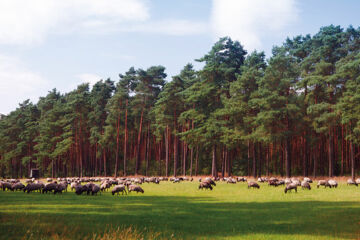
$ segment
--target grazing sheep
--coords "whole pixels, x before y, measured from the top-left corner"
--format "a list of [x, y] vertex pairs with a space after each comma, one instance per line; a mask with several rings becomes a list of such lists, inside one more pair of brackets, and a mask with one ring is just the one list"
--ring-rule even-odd
[[306, 189], [311, 190], [311, 187], [309, 182], [305, 180], [301, 182], [301, 185], [302, 189]]
[[347, 185], [353, 185], [358, 186], [358, 183], [355, 183], [357, 182], [352, 179], [348, 179], [347, 181]]
[[181, 179], [179, 178], [175, 178], [174, 180], [173, 178], [173, 183], [180, 183]]
[[285, 194], [289, 191], [293, 190], [294, 189], [296, 193], [297, 191], [297, 186], [299, 186], [295, 183], [291, 183], [287, 185], [284, 190]]
[[267, 181], [267, 179], [262, 177], [260, 177], [257, 179], [259, 180], [257, 181], [262, 183]]
[[199, 185], [198, 189], [208, 189], [213, 190], [213, 188], [209, 182], [201, 182]]
[[269, 186], [273, 186], [277, 187], [278, 186], [277, 181], [273, 180], [269, 180], [268, 183]]
[[17, 182], [19, 183], [16, 183], [11, 186], [11, 190], [14, 191], [15, 189], [15, 191], [24, 189], [25, 187], [21, 182]]
[[[96, 184], [93, 184], [91, 190], [91, 194], [94, 195], [94, 194], [97, 195], [97, 194], [100, 190], [100, 186]], [[100, 193], [101, 195], [101, 192]]]
[[310, 178], [306, 177], [305, 176], [303, 180], [309, 182], [307, 183], [312, 183], [313, 182]]
[[56, 190], [57, 186], [57, 184], [55, 181], [54, 183], [50, 183], [45, 185], [46, 186], [42, 189], [42, 193], [54, 192], [52, 191]]
[[204, 182], [208, 182], [210, 184], [214, 186], [216, 186], [216, 183], [210, 178], [206, 178]]
[[278, 180], [278, 179], [274, 177], [270, 177], [269, 181], [273, 181], [277, 182]]
[[12, 184], [8, 182], [2, 182], [2, 187], [3, 191], [7, 190], [5, 189], [12, 190]]
[[33, 191], [39, 191], [41, 194], [41, 191], [44, 186], [43, 184], [37, 183], [31, 183], [27, 185], [23, 190], [25, 192], [29, 193]]
[[360, 178], [358, 178], [354, 181], [358, 184], [360, 184]]
[[331, 186], [327, 180], [319, 180], [317, 186], [318, 189], [320, 186], [324, 186], [326, 189], [326, 187], [330, 187], [331, 189]]
[[337, 188], [338, 184], [335, 180], [329, 180], [328, 182], [331, 187], [333, 187]]
[[245, 182], [248, 180], [244, 177], [238, 177], [237, 180], [239, 182]]
[[58, 193], [62, 193], [63, 191], [67, 191], [67, 183], [66, 185], [63, 181], [63, 183], [59, 183], [54, 190], [54, 194]]
[[280, 180], [278, 181], [277, 182], [277, 186], [284, 185], [285, 185], [285, 181], [284, 180]]
[[257, 182], [250, 181], [249, 183], [248, 181], [248, 189], [251, 188], [258, 188], [259, 189], [260, 188], [259, 184], [255, 183]]
[[301, 182], [297, 179], [293, 179], [292, 178], [291, 183], [298, 185], [296, 186], [301, 186]]
[[94, 184], [90, 182], [90, 183], [85, 184], [84, 187], [87, 189], [85, 190], [87, 193], [87, 195], [91, 194], [89, 193], [92, 192], [92, 187]]
[[121, 191], [122, 195], [124, 195], [124, 193], [127, 194], [126, 187], [125, 185], [117, 185], [113, 188], [112, 193], [112, 195], [115, 195], [116, 192], [118, 196]]
[[292, 182], [290, 178], [286, 178], [284, 181], [285, 185], [290, 184]]
[[227, 183], [236, 184], [236, 180], [231, 178], [228, 178], [227, 181]]
[[83, 192], [87, 191], [87, 187], [84, 185], [78, 185], [76, 186], [75, 187], [75, 192], [77, 195], [81, 195]]
[[129, 193], [133, 191], [138, 192], [136, 193], [142, 192], [140, 193], [144, 193], [144, 191], [140, 186], [136, 185], [130, 185], [128, 188]]
[[72, 182], [70, 186], [71, 191], [75, 190], [76, 186], [80, 186], [78, 185], [82, 186], [81, 185], [80, 183], [76, 181], [77, 182]]

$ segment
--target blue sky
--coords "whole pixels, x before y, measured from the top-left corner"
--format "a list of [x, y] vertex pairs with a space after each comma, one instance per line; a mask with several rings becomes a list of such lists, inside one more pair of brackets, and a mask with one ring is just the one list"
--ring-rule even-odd
[[351, 23], [355, 28], [360, 26], [358, 11], [360, 7], [360, 1], [354, 0], [176, 0], [0, 0], [0, 113], [8, 113], [16, 108], [19, 102], [29, 98], [34, 102], [54, 87], [63, 92], [68, 92], [83, 82], [93, 83], [100, 79], [110, 78], [117, 81], [119, 73], [123, 73], [132, 66], [136, 68], [146, 68], [152, 65], [163, 65], [167, 68], [168, 79], [177, 74], [186, 63], [191, 62], [198, 66], [193, 60], [205, 55], [220, 36], [228, 36], [240, 41], [249, 52], [255, 49], [265, 51], [269, 58], [272, 46], [281, 44], [287, 36], [292, 37], [299, 34], [316, 33], [321, 26], [333, 24], [347, 28]]

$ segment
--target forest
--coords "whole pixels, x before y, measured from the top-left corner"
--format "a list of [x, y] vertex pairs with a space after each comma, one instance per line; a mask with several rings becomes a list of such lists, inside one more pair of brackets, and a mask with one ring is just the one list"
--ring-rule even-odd
[[220, 38], [203, 57], [195, 60], [202, 63], [202, 68], [197, 70], [190, 64], [185, 65], [181, 71], [168, 82], [165, 66], [151, 66], [146, 69], [132, 67], [115, 81], [110, 79], [100, 80], [90, 88], [89, 84], [83, 84], [67, 94], [54, 89], [36, 103], [26, 100], [8, 114], [0, 117], [0, 177], [28, 177], [31, 168], [38, 168], [44, 177], [85, 176], [115, 176], [144, 175], [149, 176], [204, 175], [221, 176], [240, 175], [257, 176], [268, 175], [295, 176], [337, 176], [350, 175], [354, 178], [360, 171], [360, 29], [350, 26], [345, 29], [339, 26], [324, 26], [314, 35], [301, 35], [286, 39], [281, 46], [274, 46], [268, 59], [262, 51], [247, 52], [240, 43], [228, 37]]

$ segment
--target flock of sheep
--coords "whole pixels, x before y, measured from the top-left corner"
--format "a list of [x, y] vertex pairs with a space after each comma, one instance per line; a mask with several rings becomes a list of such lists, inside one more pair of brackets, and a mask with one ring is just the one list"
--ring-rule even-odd
[[[17, 179], [12, 179], [0, 180], [0, 190], [21, 191], [28, 193], [32, 192], [49, 193], [57, 194], [58, 193], [67, 192], [68, 186], [70, 186], [70, 190], [75, 192], [75, 194], [80, 195], [84, 193], [88, 195], [96, 195], [109, 190], [113, 187], [111, 191], [112, 195], [127, 194], [131, 192], [144, 193], [144, 191], [140, 185], [144, 183], [153, 183], [158, 184], [162, 181], [170, 181], [174, 183], [179, 183], [183, 181], [193, 181], [193, 178], [183, 177], [172, 178], [162, 177], [147, 177], [127, 178], [124, 177], [120, 178], [59, 178], [55, 179], [47, 178], [45, 183], [39, 180], [31, 179], [25, 180], [26, 186]], [[222, 181], [231, 184], [235, 184], [238, 182], [247, 182], [249, 188], [260, 188], [259, 183], [268, 183], [268, 186], [272, 186], [277, 187], [281, 185], [285, 187], [284, 192], [286, 193], [293, 190], [296, 192], [298, 187], [305, 189], [311, 190], [310, 183], [314, 182], [310, 178], [306, 177], [301, 181], [297, 178], [287, 178], [282, 180], [274, 177], [268, 178], [259, 177], [257, 181], [249, 181], [244, 177], [212, 178], [208, 177], [204, 179], [199, 178], [199, 185], [198, 189], [206, 189], [213, 190], [217, 181]], [[338, 185], [337, 181], [331, 179], [329, 180], [319, 180], [317, 184], [317, 189], [321, 186], [332, 188], [336, 188]], [[351, 179], [347, 180], [347, 184], [358, 186], [360, 183], [360, 178], [355, 180]], [[93, 182], [100, 182], [100, 184], [96, 184]]]
[[[297, 193], [297, 188], [301, 186], [302, 189], [306, 189], [311, 190], [311, 185], [309, 184], [313, 182], [309, 177], [304, 177], [302, 181], [297, 178], [287, 178], [283, 180], [278, 179], [274, 177], [269, 178], [265, 177], [261, 177], [257, 179], [259, 183], [268, 183], [268, 186], [272, 186], [277, 187], [281, 185], [285, 186], [284, 192], [286, 193], [293, 190]], [[249, 181], [244, 177], [238, 177], [234, 178], [230, 177], [228, 178], [207, 178], [204, 180], [199, 179], [200, 184], [198, 189], [208, 189], [212, 190], [216, 185], [215, 181], [224, 181], [231, 184], [235, 184], [238, 182], [248, 182], [248, 188], [255, 188], [259, 189], [260, 185], [254, 181]], [[332, 188], [337, 188], [338, 184], [336, 180], [331, 179], [329, 180], [319, 180], [317, 184], [317, 189], [321, 186]], [[358, 186], [360, 183], [360, 178], [356, 179], [357, 180], [349, 179], [347, 181], [347, 185], [353, 185]]]

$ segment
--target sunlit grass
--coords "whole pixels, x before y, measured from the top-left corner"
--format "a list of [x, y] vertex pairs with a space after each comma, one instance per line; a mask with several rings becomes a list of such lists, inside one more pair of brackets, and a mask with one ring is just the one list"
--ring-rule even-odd
[[0, 192], [0, 239], [117, 239], [110, 236], [126, 235], [125, 231], [134, 233], [134, 239], [140, 238], [175, 239], [356, 239], [360, 238], [360, 189], [343, 183], [336, 189], [317, 188], [315, 183], [311, 191], [298, 189], [298, 193], [283, 194], [284, 187], [273, 188], [261, 183], [261, 189], [247, 189], [246, 183], [230, 184], [218, 183], [213, 191], [197, 190], [197, 182], [186, 182], [180, 183], [162, 182], [158, 185], [152, 184], [143, 184], [144, 194], [132, 193], [126, 196], [112, 196], [109, 191], [98, 196], [75, 195], [72, 191], [61, 195], [15, 192]]

